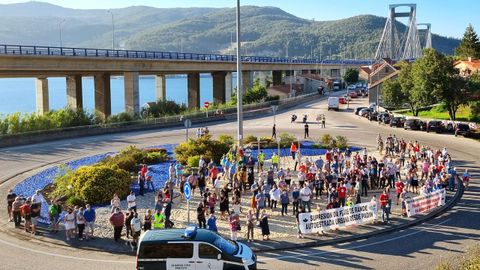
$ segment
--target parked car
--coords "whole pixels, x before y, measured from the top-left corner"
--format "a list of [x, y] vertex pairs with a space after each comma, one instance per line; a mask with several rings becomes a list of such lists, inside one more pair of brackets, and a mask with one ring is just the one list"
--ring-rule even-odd
[[390, 121], [390, 127], [403, 127], [406, 120], [404, 117], [400, 117], [396, 116], [398, 117], [393, 117]]
[[354, 114], [357, 115], [359, 115], [359, 111], [366, 108], [367, 107], [358, 107], [354, 110]]
[[368, 115], [371, 111], [371, 109], [369, 108], [363, 108], [363, 109], [359, 111], [358, 115], [363, 117], [367, 117]]
[[386, 125], [389, 125], [391, 120], [391, 116], [390, 114], [387, 114], [383, 115], [383, 116], [381, 120], [382, 123]]
[[349, 93], [349, 96], [352, 98], [357, 98], [358, 96], [356, 92], [354, 91], [353, 91]]
[[456, 126], [455, 132], [455, 136], [461, 135], [466, 137], [470, 135], [470, 128], [468, 124], [462, 123], [458, 123]]
[[439, 133], [443, 132], [443, 128], [444, 128], [441, 121], [435, 120], [430, 120], [432, 121], [428, 121], [426, 129], [427, 132], [434, 132]]
[[353, 85], [349, 85], [347, 89], [350, 90], [355, 90], [356, 89], [356, 85], [355, 85], [351, 84]]
[[444, 132], [451, 133], [449, 134], [454, 134], [456, 129], [455, 130], [455, 125], [451, 122], [447, 122], [449, 123], [443, 123]]
[[342, 104], [347, 104], [347, 100], [343, 97], [339, 97], [339, 103]]
[[378, 117], [378, 113], [374, 111], [370, 111], [369, 115], [366, 117], [371, 121], [377, 121]]
[[380, 123], [384, 123], [383, 120], [383, 118], [387, 116], [389, 117], [389, 113], [387, 112], [379, 112], [377, 116], [377, 121]]
[[421, 122], [420, 120], [416, 119], [407, 119], [404, 124], [404, 128], [405, 130], [409, 129], [414, 130], [420, 130]]
[[419, 120], [419, 124], [421, 132], [422, 131], [427, 131], [427, 125], [428, 121], [426, 120]]

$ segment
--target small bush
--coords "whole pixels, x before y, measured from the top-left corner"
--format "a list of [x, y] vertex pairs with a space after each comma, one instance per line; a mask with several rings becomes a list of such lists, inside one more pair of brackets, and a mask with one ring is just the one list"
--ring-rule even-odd
[[201, 137], [197, 139], [190, 139], [186, 142], [179, 144], [174, 150], [177, 160], [183, 164], [188, 164], [188, 158], [192, 156], [197, 156], [203, 155], [207, 162], [213, 159], [214, 162], [218, 164], [223, 154], [225, 154], [230, 149], [230, 145], [224, 142], [220, 142], [219, 140], [212, 140], [211, 135], [207, 135]]
[[121, 197], [125, 197], [129, 193], [131, 181], [130, 174], [125, 170], [117, 168], [117, 169], [104, 165], [95, 165], [93, 166], [85, 166], [81, 167], [75, 171], [71, 171], [55, 180], [55, 188], [51, 195], [56, 196], [66, 196], [70, 199], [72, 204], [78, 204], [81, 202], [95, 204], [102, 204], [108, 202], [115, 192]]
[[246, 144], [255, 143], [257, 142], [257, 136], [251, 135], [247, 135], [244, 139], [244, 143]]
[[322, 144], [326, 147], [330, 148], [334, 146], [334, 141], [333, 137], [329, 134], [324, 134], [323, 136], [322, 134], [321, 140]]
[[297, 138], [293, 135], [286, 133], [282, 133], [279, 135], [280, 141], [280, 143], [282, 147], [290, 147], [291, 144], [297, 140]]
[[192, 156], [188, 157], [187, 164], [188, 167], [198, 167], [200, 159], [200, 156], [198, 155], [194, 156]]
[[72, 196], [67, 199], [66, 204], [69, 206], [79, 206], [83, 207], [85, 206], [85, 202], [79, 198], [75, 196]]
[[163, 162], [167, 160], [168, 160], [168, 156], [166, 152], [147, 152], [144, 161], [145, 159], [145, 163], [149, 164], [153, 164]]
[[130, 122], [136, 120], [135, 116], [131, 114], [126, 112], [124, 112], [114, 115], [108, 117], [106, 121], [108, 123], [123, 123]]
[[272, 101], [276, 101], [280, 100], [280, 96], [279, 95], [275, 95], [273, 96], [267, 96], [265, 99], [266, 102]]
[[137, 161], [131, 156], [122, 156], [118, 157], [115, 157], [107, 158], [104, 163], [109, 166], [113, 166], [114, 165], [119, 166], [117, 167], [126, 171], [134, 171], [135, 168], [137, 164]]
[[231, 147], [232, 146], [235, 144], [235, 141], [233, 137], [229, 135], [221, 134], [223, 135], [219, 135], [218, 139], [217, 139], [220, 143], [228, 145]]
[[346, 137], [342, 136], [336, 136], [335, 139], [335, 147], [342, 149], [344, 149], [348, 147], [348, 141]]

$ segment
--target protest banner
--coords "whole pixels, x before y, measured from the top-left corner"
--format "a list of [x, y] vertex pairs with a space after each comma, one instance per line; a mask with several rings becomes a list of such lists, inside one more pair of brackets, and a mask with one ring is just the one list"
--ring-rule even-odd
[[353, 225], [358, 225], [373, 221], [377, 218], [377, 204], [368, 202], [369, 203], [363, 203], [352, 206], [325, 210], [318, 213], [303, 213], [299, 214], [299, 225], [301, 233], [306, 234], [311, 233], [315, 233]]
[[410, 217], [418, 214], [427, 212], [437, 207], [445, 204], [446, 196], [446, 189], [440, 189], [427, 194], [421, 195], [413, 198], [407, 199], [405, 201], [406, 208], [408, 217]]

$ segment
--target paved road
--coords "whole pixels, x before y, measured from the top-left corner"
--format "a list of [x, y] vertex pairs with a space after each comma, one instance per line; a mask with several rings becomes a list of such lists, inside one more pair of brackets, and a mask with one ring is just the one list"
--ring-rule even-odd
[[[458, 205], [445, 215], [435, 219], [428, 223], [405, 231], [342, 245], [269, 254], [263, 254], [259, 257], [261, 269], [288, 269], [300, 262], [305, 269], [333, 268], [372, 269], [402, 269], [406, 266], [412, 269], [430, 269], [441, 258], [451, 258], [459, 254], [479, 237], [480, 201], [478, 184], [474, 183], [472, 189], [468, 191]], [[321, 101], [299, 106], [277, 115], [277, 134], [288, 132], [303, 136], [303, 124], [290, 124], [290, 113], [296, 113], [300, 119], [303, 114], [309, 114], [309, 121], [313, 121], [317, 113], [326, 113], [327, 129], [322, 129], [314, 123], [310, 124], [310, 135], [315, 138], [327, 133], [347, 136], [352, 144], [374, 147], [376, 135], [393, 133], [408, 140], [418, 140], [419, 142], [440, 147], [446, 145], [455, 159], [459, 160], [458, 167], [468, 166], [474, 174], [474, 181], [480, 177], [478, 155], [480, 151], [480, 143], [465, 138], [388, 128], [359, 118], [350, 111], [326, 112], [326, 101]], [[23, 146], [0, 150], [0, 181], [9, 180], [0, 185], [0, 196], [4, 197], [6, 190], [32, 172], [24, 174], [22, 172], [85, 156], [117, 150], [131, 144], [142, 146], [181, 142], [184, 138], [184, 131], [171, 130], [151, 131], [99, 136], [45, 143], [31, 146]], [[97, 269], [134, 269], [134, 260], [131, 256], [94, 253], [77, 249], [57, 248], [33, 239], [18, 239], [6, 234], [0, 228], [0, 269], [21, 269], [34, 268], [38, 270], [67, 268], [71, 270], [97, 267]], [[268, 116], [245, 121], [245, 134], [270, 135], [273, 117]], [[235, 134], [235, 123], [222, 123], [209, 127], [213, 134]], [[351, 102], [351, 107], [360, 106], [360, 100]]]

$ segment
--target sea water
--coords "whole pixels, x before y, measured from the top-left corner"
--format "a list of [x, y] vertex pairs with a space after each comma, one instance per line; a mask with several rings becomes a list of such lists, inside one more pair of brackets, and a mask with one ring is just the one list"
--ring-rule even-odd
[[[26, 113], [36, 112], [35, 82], [35, 78], [0, 78], [0, 114], [9, 114], [17, 112]], [[167, 75], [166, 80], [166, 91], [167, 99], [174, 101], [180, 104], [187, 104], [187, 75]], [[49, 90], [49, 104], [51, 110], [57, 110], [65, 107], [67, 103], [66, 92], [66, 78], [48, 78]], [[124, 80], [122, 76], [115, 76], [111, 78], [111, 103], [112, 114], [116, 114], [124, 111], [125, 107], [124, 92]], [[143, 106], [147, 102], [156, 101], [155, 80], [155, 76], [140, 76], [139, 82], [140, 106]], [[82, 80], [83, 92], [83, 104], [85, 111], [94, 112], [94, 82], [93, 77], [84, 77]], [[213, 80], [211, 74], [200, 74], [200, 105], [206, 101], [213, 102]], [[235, 74], [232, 75], [233, 88], [236, 86]]]

